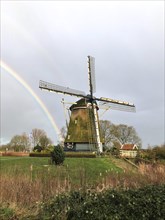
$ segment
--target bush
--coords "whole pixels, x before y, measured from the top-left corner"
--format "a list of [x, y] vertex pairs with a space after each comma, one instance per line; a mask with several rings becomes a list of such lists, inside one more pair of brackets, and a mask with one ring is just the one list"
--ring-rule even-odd
[[73, 158], [96, 158], [96, 154], [95, 153], [87, 152], [66, 152], [65, 155], [66, 157]]
[[62, 165], [65, 159], [65, 154], [61, 146], [60, 145], [56, 145], [58, 146], [55, 146], [53, 151], [51, 152], [50, 152], [52, 163], [56, 165]]
[[50, 157], [51, 156], [50, 153], [44, 153], [40, 152], [42, 153], [37, 152], [33, 152], [28, 155], [31, 157]]
[[2, 156], [11, 156], [18, 157], [16, 156], [20, 157], [18, 156], [22, 157], [25, 156], [29, 156], [29, 153], [23, 152], [4, 152], [3, 151]]
[[43, 150], [43, 146], [42, 148], [38, 143], [34, 148], [33, 151], [36, 152], [41, 152]]
[[164, 198], [165, 190], [165, 185], [156, 185], [154, 186], [147, 186], [143, 188], [138, 189], [120, 190], [110, 190], [104, 191], [100, 193], [94, 192], [72, 192], [68, 194], [60, 195], [49, 201], [40, 209], [37, 219], [49, 219], [58, 220], [62, 219], [75, 220], [80, 219], [89, 220], [93, 219], [98, 220], [104, 219], [105, 220], [112, 220], [116, 219], [121, 220], [151, 219], [155, 219], [159, 220], [164, 219], [165, 213], [165, 202]]
[[[95, 153], [85, 152], [65, 152], [65, 157], [68, 158], [96, 158], [96, 154]], [[28, 155], [31, 157], [49, 157], [51, 156], [51, 152], [40, 152], [42, 153], [36, 152], [32, 152]], [[52, 153], [54, 149], [55, 148], [53, 148]]]

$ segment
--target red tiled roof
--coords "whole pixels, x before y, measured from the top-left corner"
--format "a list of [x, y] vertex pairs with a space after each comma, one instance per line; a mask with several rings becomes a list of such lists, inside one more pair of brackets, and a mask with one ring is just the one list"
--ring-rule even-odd
[[125, 144], [121, 146], [121, 149], [124, 150], [132, 150], [136, 148], [136, 145], [134, 144]]

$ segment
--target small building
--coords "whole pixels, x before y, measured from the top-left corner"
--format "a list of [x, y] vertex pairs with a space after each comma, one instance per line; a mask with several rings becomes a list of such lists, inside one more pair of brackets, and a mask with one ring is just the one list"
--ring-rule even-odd
[[135, 158], [137, 154], [138, 148], [139, 147], [135, 144], [123, 144], [120, 149], [120, 155], [121, 157], [130, 158]]

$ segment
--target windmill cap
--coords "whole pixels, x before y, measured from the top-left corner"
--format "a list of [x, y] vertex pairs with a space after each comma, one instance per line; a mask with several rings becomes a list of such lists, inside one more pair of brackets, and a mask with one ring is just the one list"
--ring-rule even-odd
[[[71, 105], [70, 109], [72, 112], [73, 109], [78, 108], [85, 107], [86, 109], [87, 105], [87, 104], [91, 104], [91, 102], [90, 97], [88, 98], [82, 98], [77, 101], [76, 104]], [[95, 103], [97, 107], [97, 109], [98, 111], [98, 107], [96, 101], [93, 101], [93, 103]]]

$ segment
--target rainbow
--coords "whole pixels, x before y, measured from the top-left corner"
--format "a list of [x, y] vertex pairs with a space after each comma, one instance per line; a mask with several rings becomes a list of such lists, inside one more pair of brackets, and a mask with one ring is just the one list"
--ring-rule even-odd
[[4, 61], [0, 60], [0, 66], [13, 77], [20, 83], [21, 83], [24, 88], [29, 92], [39, 105], [42, 109], [46, 115], [50, 122], [52, 126], [55, 131], [55, 133], [58, 135], [60, 142], [62, 139], [61, 133], [52, 116], [45, 105], [42, 101], [33, 90], [27, 83], [27, 82], [23, 81], [25, 80], [21, 78], [12, 68], [7, 65]]

